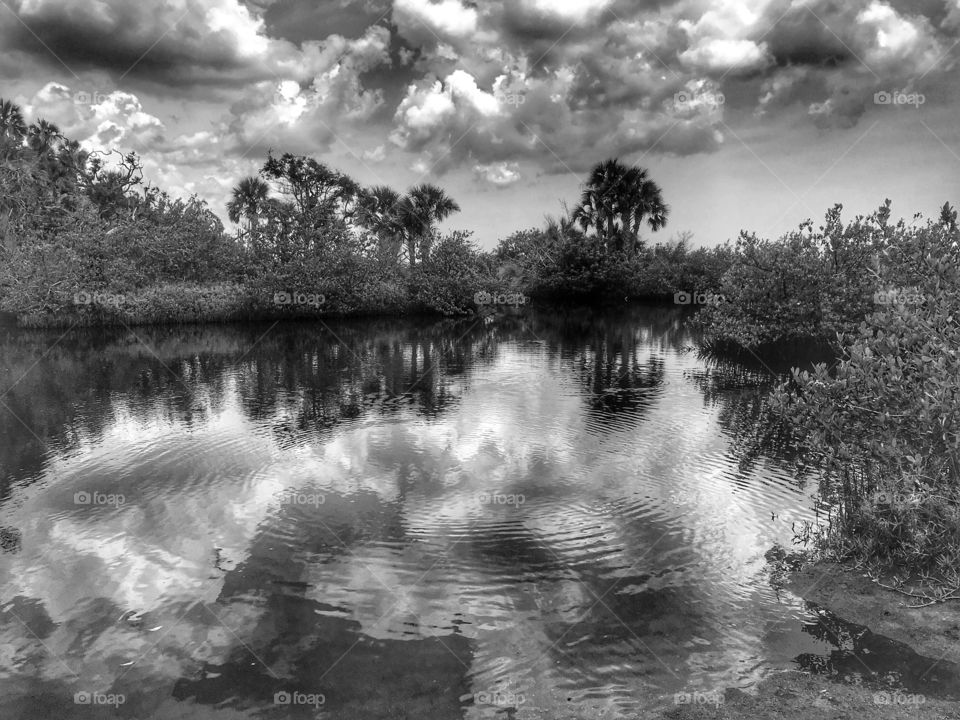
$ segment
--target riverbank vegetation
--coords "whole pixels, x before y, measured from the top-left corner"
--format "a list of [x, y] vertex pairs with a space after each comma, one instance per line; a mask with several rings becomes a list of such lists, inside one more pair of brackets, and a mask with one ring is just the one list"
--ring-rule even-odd
[[177, 199], [145, 181], [138, 157], [85, 149], [43, 120], [28, 126], [18, 106], [2, 101], [0, 137], [0, 312], [27, 326], [149, 323], [310, 316], [416, 313], [467, 314], [503, 300], [515, 306], [531, 298], [575, 300], [671, 299], [676, 292], [716, 286], [732, 260], [730, 248], [690, 250], [688, 235], [667, 243], [650, 244], [644, 237], [665, 227], [670, 212], [659, 187], [644, 170], [609, 159], [594, 167], [577, 207], [543, 226], [514, 233], [489, 252], [478, 249], [466, 231], [439, 232], [439, 224], [459, 211], [461, 206], [441, 188], [425, 182], [402, 193], [385, 186], [363, 187], [349, 176], [314, 159], [287, 154], [269, 156], [256, 176], [239, 179], [226, 211], [236, 230], [227, 230], [216, 213], [197, 197]]
[[385, 186], [364, 187], [347, 175], [309, 157], [270, 154], [257, 175], [239, 180], [227, 209], [231, 232], [200, 198], [176, 199], [146, 182], [137, 156], [84, 149], [43, 120], [27, 126], [19, 107], [0, 102], [0, 314], [26, 326], [114, 325], [407, 313], [468, 314], [499, 304], [518, 306], [530, 301], [611, 302], [662, 300], [700, 309], [691, 320], [713, 352], [761, 353], [778, 343], [830, 342], [840, 362], [795, 374], [775, 391], [768, 404], [771, 427], [788, 428], [803, 449], [803, 466], [817, 469], [832, 522], [815, 540], [832, 557], [912, 573], [916, 581], [935, 583], [917, 594], [938, 599], [960, 595], [960, 266], [960, 236], [956, 211], [945, 204], [936, 220], [893, 221], [889, 200], [871, 214], [844, 221], [839, 204], [827, 211], [821, 225], [809, 220], [776, 240], [745, 232], [732, 244], [692, 249], [688, 233], [653, 242], [671, 218], [662, 190], [646, 171], [610, 158], [592, 168], [576, 206], [538, 227], [513, 232], [490, 251], [479, 250], [465, 231], [440, 232], [438, 225], [460, 211], [458, 202], [437, 185], [420, 184], [401, 192]]

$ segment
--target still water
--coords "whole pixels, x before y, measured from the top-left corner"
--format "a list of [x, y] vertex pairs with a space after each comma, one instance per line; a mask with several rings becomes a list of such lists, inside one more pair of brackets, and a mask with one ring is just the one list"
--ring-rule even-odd
[[0, 338], [0, 674], [5, 718], [547, 718], [635, 717], [674, 706], [679, 692], [703, 700], [731, 685], [748, 690], [769, 672], [800, 667], [848, 676], [859, 671], [838, 630], [824, 631], [824, 614], [772, 583], [764, 555], [775, 543], [790, 546], [794, 527], [814, 518], [813, 490], [794, 481], [790, 447], [753, 445], [762, 397], [779, 368], [715, 365], [699, 357], [677, 309], [636, 308], [599, 317], [586, 311], [536, 312], [493, 320], [424, 321], [404, 320], [54, 332], [9, 332]]

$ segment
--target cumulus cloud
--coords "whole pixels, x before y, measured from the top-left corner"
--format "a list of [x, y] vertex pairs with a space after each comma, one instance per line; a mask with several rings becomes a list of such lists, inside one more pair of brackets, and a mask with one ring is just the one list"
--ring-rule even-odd
[[684, 63], [694, 68], [717, 73], [730, 71], [749, 72], [762, 68], [770, 62], [764, 45], [745, 39], [708, 38], [698, 41], [696, 45], [683, 52], [680, 57]]
[[[304, 43], [302, 47], [268, 35], [262, 18], [255, 15], [242, 0], [158, 0], [148, 3], [113, 0], [12, 0], [11, 11], [0, 14], [0, 36], [5, 46], [31, 53], [55, 68], [65, 66], [76, 74], [92, 68], [108, 68], [118, 76], [132, 75], [170, 85], [191, 86], [195, 84], [238, 83], [280, 75], [308, 76], [316, 70], [311, 60], [318, 59], [317, 42]], [[55, 56], [46, 48], [56, 48]]]
[[772, 63], [765, 42], [756, 42], [749, 37], [761, 16], [760, 9], [767, 4], [756, 0], [724, 0], [710, 5], [711, 9], [699, 16], [696, 22], [685, 20], [679, 21], [679, 27], [687, 33], [690, 45], [679, 55], [680, 62], [694, 70], [721, 73], [750, 74]]
[[604, 12], [612, 2], [608, 0], [596, 0], [592, 2], [581, 0], [521, 0], [520, 5], [535, 14], [556, 17], [566, 22], [575, 23], [582, 23], [598, 16]]
[[389, 32], [383, 27], [373, 26], [361, 37], [353, 40], [333, 35], [317, 48], [313, 65], [320, 70], [310, 81], [287, 80], [262, 82], [249, 87], [231, 108], [230, 115], [223, 122], [224, 132], [237, 152], [261, 154], [271, 147], [297, 152], [316, 152], [326, 150], [335, 139], [344, 139], [351, 127], [368, 121], [384, 102], [382, 90], [365, 88], [361, 79], [362, 75], [382, 65], [389, 65]]
[[452, 38], [461, 39], [468, 38], [477, 32], [478, 20], [478, 11], [472, 7], [466, 7], [458, 0], [442, 0], [435, 2], [428, 0], [395, 0], [393, 11], [393, 19], [402, 35], [415, 44], [433, 44], [437, 41], [444, 42]]
[[[578, 174], [603, 156], [637, 157], [644, 153], [690, 154], [716, 151], [724, 141], [724, 123], [734, 123], [752, 111], [772, 122], [788, 114], [824, 128], [850, 128], [874, 110], [873, 93], [918, 87], [935, 104], [939, 95], [925, 86], [947, 82], [958, 51], [952, 48], [960, 28], [960, 0], [949, 0], [936, 12], [898, 0], [662, 0], [631, 1], [517, 0], [482, 4], [471, 0], [403, 0], [367, 2], [343, 21], [344, 1], [318, 6], [305, 0], [251, 3], [244, 0], [161, 0], [148, 4], [122, 0], [12, 0], [11, 7], [83, 79], [49, 86], [47, 73], [26, 94], [42, 88], [28, 103], [83, 141], [138, 150], [180, 188], [210, 187], [261, 161], [268, 149], [321, 155], [346, 146], [352, 155], [372, 164], [399, 156], [397, 166], [441, 173], [457, 169], [497, 188], [514, 185], [521, 170]], [[55, 60], [10, 12], [0, 14], [0, 36], [9, 57]], [[171, 132], [171, 97], [187, 106], [202, 96], [206, 116], [183, 132]], [[7, 64], [0, 73], [27, 85]], [[88, 93], [87, 102], [75, 102], [78, 90]], [[271, 14], [284, 16], [278, 27]], [[117, 81], [132, 66], [125, 82]]]
[[501, 162], [485, 165], [479, 164], [474, 167], [474, 172], [477, 177], [483, 181], [498, 188], [505, 188], [517, 182], [521, 179], [518, 162]]
[[[67, 86], [53, 81], [39, 90], [23, 107], [26, 116], [36, 119], [44, 118], [55, 123], [67, 137], [78, 140], [88, 150], [117, 148], [123, 151], [134, 150], [140, 152], [150, 151], [163, 144], [164, 138], [164, 125], [158, 117], [145, 112], [139, 99], [134, 95], [120, 91], [88, 96], [84, 93], [77, 93]], [[84, 102], [89, 97], [90, 102]]]
[[921, 16], [906, 17], [886, 3], [873, 0], [870, 4], [856, 15], [856, 33], [864, 50], [863, 60], [875, 72], [921, 73], [933, 68], [943, 51], [929, 20]]

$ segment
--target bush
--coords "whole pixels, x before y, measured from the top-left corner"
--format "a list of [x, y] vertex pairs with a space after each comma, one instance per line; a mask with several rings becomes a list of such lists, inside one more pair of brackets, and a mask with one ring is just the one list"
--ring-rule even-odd
[[874, 308], [873, 295], [880, 282], [877, 256], [888, 244], [893, 230], [887, 225], [889, 203], [869, 217], [859, 216], [846, 226], [840, 220], [842, 206], [838, 205], [827, 212], [824, 224], [815, 232], [809, 220], [777, 241], [761, 240], [754, 234], [742, 233], [735, 246], [731, 266], [722, 277], [718, 292], [727, 301], [705, 307], [694, 322], [714, 340], [726, 341], [750, 348], [782, 340], [832, 338], [839, 332], [852, 330]]
[[834, 510], [833, 522], [819, 539], [823, 548], [839, 557], [901, 570], [929, 573], [957, 586], [960, 564], [960, 353], [960, 247], [956, 230], [930, 222], [924, 227], [896, 234], [897, 243], [879, 259], [888, 265], [881, 275], [900, 275], [915, 287], [868, 315], [854, 332], [840, 336], [843, 358], [833, 373], [821, 364], [811, 372], [794, 372], [793, 379], [777, 388], [771, 399], [771, 409], [803, 438], [807, 460], [822, 472], [821, 493]]
[[454, 232], [443, 238], [434, 246], [428, 259], [413, 269], [410, 279], [410, 299], [414, 308], [420, 311], [431, 311], [449, 315], [466, 314], [476, 309], [474, 298], [478, 292], [496, 287], [496, 281], [488, 261], [470, 242], [470, 232]]
[[86, 304], [71, 304], [52, 312], [33, 311], [20, 314], [20, 325], [27, 327], [125, 325], [207, 322], [219, 322], [248, 319], [253, 311], [252, 296], [244, 286], [231, 282], [202, 284], [194, 283], [166, 283], [130, 293], [113, 293], [105, 291], [87, 294], [92, 298], [103, 297], [103, 302], [97, 301]]

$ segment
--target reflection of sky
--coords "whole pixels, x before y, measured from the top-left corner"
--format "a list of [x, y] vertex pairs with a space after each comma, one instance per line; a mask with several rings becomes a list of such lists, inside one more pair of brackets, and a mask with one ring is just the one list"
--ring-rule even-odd
[[[650, 406], [598, 435], [585, 412], [584, 390], [542, 346], [504, 343], [493, 366], [475, 368], [469, 384], [456, 386], [461, 401], [429, 421], [408, 411], [385, 421], [367, 417], [327, 439], [292, 444], [242, 413], [236, 387], [227, 382], [226, 402], [216, 413], [194, 413], [188, 433], [178, 418], [158, 412], [145, 422], [121, 407], [100, 441], [50, 463], [49, 476], [26, 491], [15, 512], [25, 551], [0, 559], [0, 598], [5, 604], [18, 595], [38, 599], [53, 622], [62, 624], [50, 644], [65, 650], [81, 632], [91, 599], [108, 600], [112, 617], [127, 611], [147, 612], [150, 636], [113, 629], [86, 647], [85, 663], [99, 657], [104, 673], [123, 660], [173, 678], [185, 669], [169, 658], [138, 660], [156, 642], [196, 661], [222, 662], [265, 610], [257, 602], [217, 604], [227, 574], [242, 568], [265, 533], [290, 558], [298, 574], [283, 579], [307, 584], [306, 597], [324, 604], [327, 614], [352, 620], [371, 638], [445, 637], [459, 618], [460, 632], [477, 644], [471, 673], [478, 691], [493, 687], [547, 693], [552, 673], [560, 687], [564, 668], [555, 669], [551, 645], [591, 655], [602, 630], [625, 636], [663, 628], [680, 633], [680, 649], [661, 639], [650, 640], [672, 663], [736, 682], [738, 669], [764, 656], [764, 626], [735, 626], [763, 596], [758, 558], [776, 539], [789, 540], [789, 518], [805, 517], [804, 502], [779, 478], [770, 483], [762, 463], [753, 476], [741, 477], [717, 424], [718, 409], [705, 407], [699, 390], [682, 375], [698, 363], [692, 356], [668, 353], [666, 375]], [[700, 614], [683, 633], [661, 609], [651, 621], [639, 616], [616, 622], [567, 629], [585, 613], [614, 581], [620, 583], [604, 604], [619, 608], [680, 587]], [[73, 505], [74, 492], [96, 489], [126, 496], [117, 509]], [[619, 681], [631, 667], [626, 649], [610, 666], [585, 677], [587, 682]], [[291, 510], [280, 505], [283, 490], [324, 494], [325, 503]], [[319, 563], [297, 544], [315, 535], [332, 535], [333, 551]], [[211, 605], [232, 631], [196, 612], [179, 619], [194, 600]], [[523, 505], [483, 504], [478, 498], [490, 492], [524, 497]], [[404, 537], [385, 537], [377, 523], [395, 515]], [[339, 545], [345, 528], [361, 539]], [[771, 511], [787, 518], [770, 530]], [[663, 353], [640, 347], [639, 360]]]

